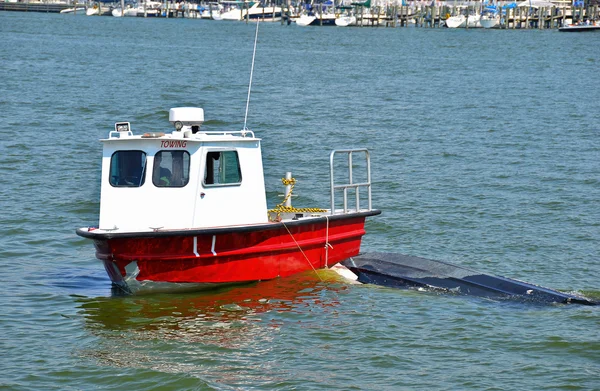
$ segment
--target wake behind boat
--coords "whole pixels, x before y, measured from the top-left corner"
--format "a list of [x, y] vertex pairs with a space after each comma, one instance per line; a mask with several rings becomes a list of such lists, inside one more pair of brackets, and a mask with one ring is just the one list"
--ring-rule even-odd
[[[287, 276], [303, 271], [331, 266], [359, 253], [366, 217], [381, 213], [371, 207], [370, 155], [366, 149], [333, 151], [330, 156], [330, 190], [331, 204], [329, 209], [293, 208], [289, 202], [294, 181], [291, 177], [284, 182], [288, 187], [286, 204], [267, 209], [260, 141], [250, 130], [213, 132], [200, 130], [204, 119], [203, 109], [185, 107], [170, 109], [169, 120], [175, 128], [171, 133], [155, 132], [134, 135], [128, 123], [118, 123], [103, 142], [100, 212], [98, 227], [81, 228], [76, 231], [77, 235], [94, 240], [97, 258], [101, 260], [113, 283], [128, 292], [150, 289], [195, 289], [225, 284], [264, 280]], [[345, 180], [339, 184], [339, 171], [333, 169], [340, 164], [340, 156]], [[336, 196], [342, 193], [343, 207], [336, 209]], [[348, 207], [348, 192], [355, 195], [355, 205]], [[365, 169], [359, 174], [357, 164]]]

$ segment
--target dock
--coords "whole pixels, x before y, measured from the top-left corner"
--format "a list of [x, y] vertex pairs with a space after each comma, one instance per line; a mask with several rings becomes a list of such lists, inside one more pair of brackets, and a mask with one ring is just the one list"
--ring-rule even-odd
[[[342, 1], [337, 1], [338, 6], [334, 8], [336, 15], [340, 15], [349, 8], [357, 20], [355, 28], [368, 27], [380, 27], [393, 28], [400, 27], [439, 28], [445, 27], [445, 21], [453, 15], [481, 15], [488, 2], [480, 1], [462, 3], [446, 1], [423, 2], [419, 1], [399, 1], [382, 3], [372, 6], [370, 1], [363, 3], [352, 3], [353, 7], [341, 6]], [[496, 3], [502, 14], [499, 23], [494, 29], [557, 29], [571, 23], [600, 20], [600, 6], [596, 0], [568, 2], [560, 0], [553, 2], [544, 2], [543, 5], [528, 6], [524, 3], [506, 2]], [[0, 11], [12, 11], [58, 13], [68, 8], [86, 8], [95, 7], [105, 11], [100, 15], [110, 15], [113, 8], [119, 6], [120, 2], [106, 3], [96, 1], [84, 2], [73, 0], [69, 2], [54, 3], [49, 1], [27, 0], [13, 0], [6, 2], [0, 2]], [[175, 2], [171, 0], [163, 2], [159, 16], [166, 18], [185, 18], [200, 19], [200, 8], [205, 7], [209, 10], [213, 3]], [[273, 4], [282, 8], [282, 16], [277, 24], [290, 25], [299, 15], [301, 10], [281, 1]], [[313, 7], [321, 7], [323, 4], [313, 2]], [[81, 14], [86, 12], [76, 12], [73, 14]], [[317, 14], [317, 19], [324, 13]], [[248, 23], [249, 19], [241, 21]], [[138, 15], [142, 17], [151, 15]]]

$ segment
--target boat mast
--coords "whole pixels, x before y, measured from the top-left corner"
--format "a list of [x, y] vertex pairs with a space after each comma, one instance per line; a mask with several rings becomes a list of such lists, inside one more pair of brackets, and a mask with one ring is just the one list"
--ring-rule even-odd
[[248, 92], [246, 107], [244, 122], [243, 128], [242, 131], [244, 132], [244, 136], [247, 129], [247, 120], [249, 104], [250, 98], [254, 67], [257, 42], [258, 30], [259, 25], [259, 21], [257, 18], [256, 25], [255, 39], [254, 43], [253, 54], [251, 68], [250, 78]]

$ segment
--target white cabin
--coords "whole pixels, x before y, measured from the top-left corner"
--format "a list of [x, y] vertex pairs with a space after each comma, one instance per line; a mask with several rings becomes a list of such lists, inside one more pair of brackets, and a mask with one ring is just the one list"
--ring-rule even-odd
[[121, 232], [134, 232], [173, 229], [184, 229], [267, 223], [268, 219], [260, 141], [251, 131], [207, 132], [200, 130], [204, 117], [203, 108], [171, 108], [168, 119], [176, 128], [170, 133], [148, 133], [133, 136], [128, 123], [117, 123], [107, 139], [103, 139], [103, 156], [99, 229]]

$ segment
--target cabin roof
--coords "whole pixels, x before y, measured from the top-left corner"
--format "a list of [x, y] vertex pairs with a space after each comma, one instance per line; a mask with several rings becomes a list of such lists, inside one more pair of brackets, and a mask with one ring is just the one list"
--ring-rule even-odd
[[146, 140], [182, 140], [194, 142], [253, 142], [261, 140], [256, 138], [253, 132], [247, 129], [243, 129], [238, 131], [205, 131], [200, 127], [204, 121], [204, 109], [197, 107], [177, 107], [169, 109], [169, 122], [174, 125], [175, 130], [168, 132], [147, 132], [141, 135], [134, 135], [129, 122], [119, 122], [115, 123], [114, 131], [110, 131], [109, 135], [107, 139], [101, 139], [102, 142], [133, 140], [139, 141]]
[[171, 133], [153, 132], [149, 132], [139, 135], [135, 135], [130, 131], [111, 131], [108, 138], [99, 140], [102, 142], [112, 142], [116, 141], [121, 142], [134, 141], [151, 142], [157, 140], [179, 140], [189, 142], [195, 142], [199, 143], [206, 142], [253, 142], [260, 141], [260, 138], [257, 138], [252, 131], [247, 130], [245, 131], [214, 131], [208, 132], [204, 131], [200, 131], [194, 134], [189, 131], [174, 131]]

